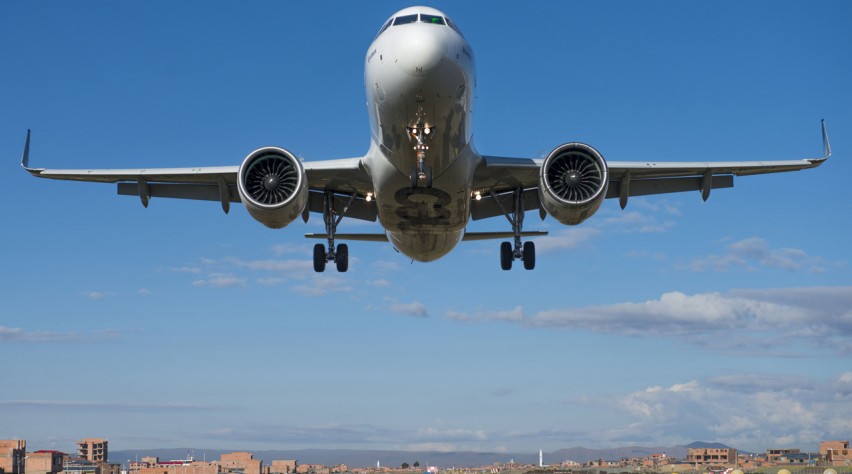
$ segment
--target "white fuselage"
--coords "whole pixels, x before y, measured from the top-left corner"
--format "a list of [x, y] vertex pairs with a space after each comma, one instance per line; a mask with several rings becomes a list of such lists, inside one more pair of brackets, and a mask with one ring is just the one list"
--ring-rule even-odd
[[[363, 160], [372, 179], [379, 219], [391, 243], [404, 254], [419, 261], [435, 260], [450, 252], [461, 239], [470, 216], [471, 189], [474, 171], [481, 158], [472, 146], [471, 120], [473, 91], [475, 86], [473, 53], [470, 46], [453, 26], [418, 21], [385, 27], [370, 46], [365, 59], [365, 82], [371, 133], [371, 148]], [[421, 183], [412, 188], [411, 177], [417, 163], [416, 140], [407, 129], [419, 121], [430, 128], [430, 138], [424, 142], [428, 147], [424, 163], [432, 169], [432, 187]], [[444, 16], [440, 11], [415, 6], [397, 13], [394, 17], [421, 12]]]

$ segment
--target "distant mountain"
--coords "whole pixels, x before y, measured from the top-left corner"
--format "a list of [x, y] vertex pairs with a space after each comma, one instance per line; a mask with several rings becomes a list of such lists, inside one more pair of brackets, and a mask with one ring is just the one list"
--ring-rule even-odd
[[564, 460], [572, 460], [581, 463], [599, 459], [608, 460], [618, 460], [624, 458], [641, 458], [648, 457], [654, 454], [665, 453], [667, 456], [677, 458], [685, 458], [687, 454], [687, 446], [661, 447], [651, 447], [630, 446], [626, 447], [621, 447], [605, 449], [592, 449], [580, 447], [559, 450], [549, 454], [553, 457], [553, 463], [560, 462]]
[[[330, 466], [338, 464], [345, 464], [351, 467], [362, 467], [375, 466], [378, 461], [382, 466], [397, 467], [404, 462], [412, 465], [417, 461], [424, 469], [428, 464], [444, 468], [455, 467], [473, 467], [513, 461], [522, 464], [538, 464], [538, 453], [440, 452], [434, 451], [357, 450], [347, 449], [304, 449], [300, 450], [253, 450], [254, 458], [263, 460], [266, 465], [277, 459], [295, 459], [302, 464], [322, 464]], [[729, 448], [721, 443], [694, 442], [687, 445], [668, 447], [652, 447], [632, 446], [603, 449], [592, 449], [581, 447], [563, 449], [543, 454], [545, 464], [558, 464], [565, 460], [570, 460], [582, 463], [597, 459], [610, 460], [618, 460], [624, 458], [641, 458], [660, 453], [679, 459], [686, 459], [688, 448]], [[222, 453], [245, 450], [230, 450], [171, 448], [165, 449], [131, 450], [111, 450], [109, 454], [111, 463], [125, 463], [146, 456], [157, 456], [161, 461], [183, 459], [191, 455], [197, 460], [213, 461], [220, 459]]]
[[730, 447], [725, 445], [721, 443], [710, 443], [697, 441], [685, 446], [688, 448], [712, 449], [730, 449]]

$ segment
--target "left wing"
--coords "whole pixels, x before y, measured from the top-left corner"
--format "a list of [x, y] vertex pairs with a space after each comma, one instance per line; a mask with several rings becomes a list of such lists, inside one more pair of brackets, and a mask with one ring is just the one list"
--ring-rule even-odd
[[[31, 132], [28, 131], [21, 164], [23, 168], [35, 177], [62, 180], [110, 183], [117, 183], [118, 194], [139, 196], [144, 206], [148, 206], [150, 198], [155, 197], [215, 201], [219, 201], [225, 213], [229, 211], [230, 203], [242, 203], [237, 185], [238, 166], [179, 168], [107, 169], [56, 169], [34, 168], [29, 166], [29, 156]], [[308, 202], [309, 211], [323, 212], [323, 194], [327, 191], [332, 192], [340, 202], [345, 202], [341, 196], [364, 195], [372, 191], [372, 184], [361, 163], [361, 158], [346, 158], [326, 161], [302, 162], [311, 191]], [[347, 217], [376, 221], [375, 206], [366, 205], [363, 199], [355, 199]]]
[[[627, 197], [700, 190], [705, 201], [712, 189], [733, 187], [733, 177], [802, 170], [819, 166], [829, 158], [831, 151], [825, 121], [821, 121], [824, 157], [795, 160], [771, 161], [677, 162], [647, 162], [607, 161], [608, 187], [606, 198], [619, 198], [622, 209], [627, 205]], [[540, 209], [538, 194], [541, 167], [545, 159], [515, 158], [484, 156], [475, 173], [473, 186], [480, 199], [472, 202], [472, 219], [479, 219], [501, 215], [503, 211], [494, 199], [499, 199], [504, 206], [511, 206], [511, 197], [508, 193], [517, 189], [523, 189], [525, 210]]]

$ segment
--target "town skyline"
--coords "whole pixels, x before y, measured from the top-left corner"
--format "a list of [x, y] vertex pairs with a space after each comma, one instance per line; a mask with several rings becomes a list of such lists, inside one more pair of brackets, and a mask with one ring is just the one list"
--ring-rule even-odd
[[[289, 449], [241, 449], [188, 447], [184, 448], [109, 449], [108, 462], [116, 464], [124, 464], [146, 458], [156, 458], [163, 462], [214, 461], [224, 454], [236, 452], [251, 452], [255, 458], [267, 464], [276, 459], [297, 459], [309, 464], [320, 464], [327, 465], [344, 464], [354, 467], [370, 467], [379, 462], [387, 468], [399, 467], [403, 462], [410, 464], [447, 466], [447, 460], [453, 460], [448, 465], [471, 466], [473, 461], [495, 463], [537, 464], [541, 456], [550, 463], [573, 461], [584, 463], [594, 460], [617, 460], [634, 457], [665, 456], [674, 459], [685, 459], [689, 451], [697, 449], [732, 449], [741, 455], [760, 455], [772, 452], [788, 452], [818, 455], [821, 448], [808, 449], [797, 446], [773, 446], [757, 452], [743, 450], [717, 442], [694, 441], [689, 443], [670, 446], [646, 446], [630, 445], [606, 447], [573, 446], [550, 451], [541, 450], [533, 452], [517, 451], [500, 453], [490, 452], [417, 451], [385, 449], [346, 449], [324, 448]], [[72, 456], [76, 453], [84, 455], [77, 440], [77, 449], [47, 449], [47, 451], [58, 451]], [[105, 446], [108, 439], [92, 438]], [[46, 451], [43, 447], [27, 443], [40, 451]], [[429, 462], [439, 460], [444, 462]], [[106, 452], [102, 447], [102, 454]]]
[[[629, 447], [609, 452], [575, 448], [547, 454], [554, 458], [545, 463], [544, 453], [540, 449], [536, 463], [525, 459], [497, 459], [478, 453], [392, 452], [366, 451], [362, 454], [376, 458], [375, 465], [353, 459], [351, 451], [336, 453], [337, 458], [316, 459], [318, 450], [294, 451], [253, 451], [213, 452], [210, 460], [196, 458], [190, 449], [184, 454], [180, 449], [139, 452], [109, 450], [109, 441], [104, 438], [86, 438], [76, 442], [76, 455], [54, 450], [34, 450], [28, 447], [26, 440], [0, 440], [0, 474], [162, 474], [337, 474], [347, 472], [409, 472], [421, 470], [425, 473], [488, 470], [493, 474], [504, 471], [513, 472], [530, 468], [549, 469], [569, 469], [632, 468], [647, 472], [716, 471], [739, 469], [744, 472], [776, 466], [804, 467], [809, 468], [819, 466], [852, 469], [852, 452], [847, 441], [833, 440], [820, 442], [818, 452], [804, 452], [798, 448], [771, 448], [762, 453], [748, 453], [717, 443], [696, 442], [671, 448], [651, 448]], [[421, 455], [425, 455], [426, 462], [420, 463]], [[329, 449], [324, 456], [334, 456]]]

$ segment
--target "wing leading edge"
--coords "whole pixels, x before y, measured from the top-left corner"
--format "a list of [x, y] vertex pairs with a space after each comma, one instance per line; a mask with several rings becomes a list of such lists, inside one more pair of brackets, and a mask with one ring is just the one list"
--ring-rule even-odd
[[[242, 203], [236, 183], [240, 166], [177, 168], [104, 169], [51, 169], [30, 167], [29, 158], [31, 133], [28, 129], [21, 166], [32, 175], [40, 178], [117, 184], [118, 195], [139, 196], [142, 203], [146, 208], [151, 197], [215, 201], [220, 201], [225, 214], [229, 212], [230, 203]], [[361, 163], [361, 158], [346, 158], [342, 159], [310, 162], [303, 162], [311, 193], [308, 207], [311, 212], [322, 212], [322, 194], [327, 191], [343, 196], [364, 195], [372, 191], [372, 185]], [[375, 206], [371, 206], [362, 199], [356, 199], [348, 217], [372, 221], [376, 220]]]
[[[825, 120], [821, 120], [823, 156], [819, 158], [809, 158], [796, 160], [762, 161], [680, 162], [648, 162], [608, 161], [609, 183], [606, 198], [618, 198], [623, 209], [626, 205], [628, 197], [691, 191], [701, 191], [704, 201], [708, 198], [712, 189], [733, 187], [733, 177], [802, 170], [819, 166], [831, 156], [831, 150]], [[543, 159], [484, 156], [474, 176], [474, 190], [482, 199], [472, 201], [472, 219], [479, 219], [503, 215], [499, 205], [493, 202], [494, 197], [507, 200], [506, 193], [519, 188], [525, 190], [525, 210], [532, 210], [538, 207], [537, 191]]]

